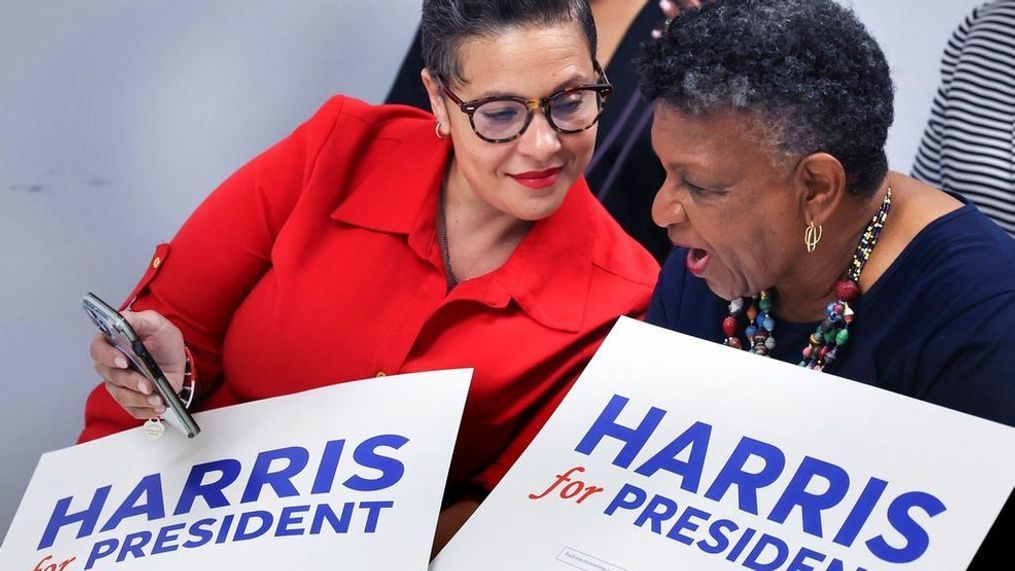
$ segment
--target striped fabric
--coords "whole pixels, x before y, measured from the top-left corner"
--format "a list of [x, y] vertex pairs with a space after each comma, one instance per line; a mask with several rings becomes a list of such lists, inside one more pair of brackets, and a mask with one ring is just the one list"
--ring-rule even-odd
[[914, 177], [940, 188], [964, 195], [1011, 235], [1015, 237], [1015, 0], [994, 0], [974, 10], [956, 30], [947, 45], [942, 61], [942, 83], [935, 98], [930, 119], [917, 154], [913, 170]]

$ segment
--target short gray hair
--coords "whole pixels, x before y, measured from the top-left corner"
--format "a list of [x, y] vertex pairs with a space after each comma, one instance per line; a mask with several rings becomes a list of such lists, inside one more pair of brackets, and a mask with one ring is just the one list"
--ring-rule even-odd
[[775, 148], [793, 156], [825, 151], [838, 159], [845, 169], [847, 190], [862, 197], [876, 192], [888, 170], [884, 147], [893, 116], [894, 89], [886, 59], [879, 46], [852, 12], [831, 0], [715, 0], [697, 9], [685, 10], [672, 21], [660, 39], [648, 43], [639, 62], [643, 92], [650, 100], [659, 100], [681, 112], [700, 114], [730, 109], [747, 112]]

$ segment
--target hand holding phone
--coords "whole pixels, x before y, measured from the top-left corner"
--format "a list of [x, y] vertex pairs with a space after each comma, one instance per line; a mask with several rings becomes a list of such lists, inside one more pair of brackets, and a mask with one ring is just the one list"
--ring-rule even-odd
[[83, 307], [100, 332], [92, 342], [91, 353], [97, 372], [106, 380], [107, 388], [116, 401], [135, 418], [146, 419], [162, 417], [170, 424], [192, 437], [200, 432], [200, 428], [189, 413], [177, 394], [182, 382], [186, 363], [182, 335], [176, 327], [164, 317], [152, 311], [138, 313], [128, 312], [121, 314], [90, 292], [82, 298]]

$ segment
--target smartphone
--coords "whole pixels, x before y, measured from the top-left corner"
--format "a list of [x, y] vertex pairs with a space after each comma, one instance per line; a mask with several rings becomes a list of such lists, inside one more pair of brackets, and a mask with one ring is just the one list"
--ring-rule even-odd
[[200, 428], [170, 384], [159, 367], [126, 319], [117, 311], [89, 291], [82, 299], [83, 308], [107, 340], [111, 344], [127, 357], [130, 367], [151, 381], [167, 407], [164, 418], [168, 423], [184, 432], [191, 439], [200, 432]]

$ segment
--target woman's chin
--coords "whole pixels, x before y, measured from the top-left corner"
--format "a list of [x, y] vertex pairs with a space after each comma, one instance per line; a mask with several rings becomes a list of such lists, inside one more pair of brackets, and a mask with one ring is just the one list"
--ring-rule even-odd
[[717, 296], [727, 301], [731, 301], [734, 299], [756, 295], [757, 292], [745, 292], [743, 286], [735, 286], [732, 284], [724, 283], [713, 280], [706, 276], [702, 276], [711, 291]]
[[520, 219], [530, 222], [535, 222], [549, 217], [556, 213], [562, 205], [566, 197], [569, 187], [564, 186], [556, 189], [543, 196], [530, 196], [520, 201], [520, 207], [515, 210], [515, 216]]

